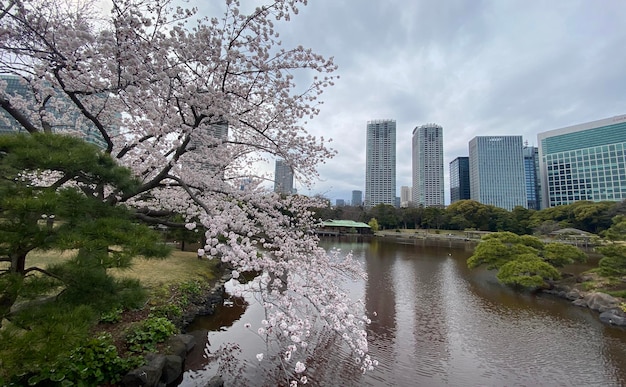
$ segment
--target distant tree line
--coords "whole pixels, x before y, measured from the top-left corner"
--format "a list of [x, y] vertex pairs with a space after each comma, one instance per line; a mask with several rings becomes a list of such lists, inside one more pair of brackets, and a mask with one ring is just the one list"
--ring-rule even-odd
[[373, 218], [377, 220], [380, 229], [422, 229], [473, 230], [497, 232], [508, 231], [519, 235], [546, 234], [562, 228], [574, 228], [596, 234], [600, 234], [611, 227], [613, 218], [618, 215], [626, 215], [626, 201], [618, 202], [597, 202], [581, 201], [571, 204], [539, 210], [531, 210], [519, 206], [510, 211], [491, 205], [482, 204], [473, 200], [460, 200], [444, 208], [436, 207], [417, 207], [399, 208], [389, 205], [381, 204], [369, 209], [359, 206], [326, 207], [313, 209], [318, 219], [339, 219], [359, 221], [367, 223]]

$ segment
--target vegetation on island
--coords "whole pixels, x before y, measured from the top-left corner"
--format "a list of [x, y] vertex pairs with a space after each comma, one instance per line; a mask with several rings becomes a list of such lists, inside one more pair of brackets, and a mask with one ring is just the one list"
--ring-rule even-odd
[[510, 232], [499, 232], [483, 236], [482, 240], [476, 247], [473, 254], [467, 261], [469, 267], [474, 268], [485, 265], [488, 269], [498, 270], [497, 277], [501, 283], [515, 287], [530, 289], [549, 287], [549, 282], [561, 279], [561, 273], [556, 269], [575, 262], [584, 262], [587, 258], [585, 253], [577, 247], [556, 242], [544, 243], [538, 238], [529, 235], [519, 236]]

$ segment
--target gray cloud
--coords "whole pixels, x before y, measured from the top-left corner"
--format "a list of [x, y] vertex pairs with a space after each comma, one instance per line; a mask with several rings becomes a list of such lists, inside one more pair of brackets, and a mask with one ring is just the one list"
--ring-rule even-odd
[[450, 0], [446, 1], [412, 0], [361, 1], [353, 0], [311, 0], [292, 21], [278, 26], [285, 46], [300, 44], [335, 60], [339, 67], [340, 79], [322, 95], [321, 114], [305, 126], [313, 135], [334, 138], [332, 145], [339, 152], [338, 156], [319, 167], [321, 179], [308, 193], [321, 193], [332, 199], [350, 199], [352, 189], [364, 190], [365, 166], [365, 130], [368, 119], [391, 118], [397, 120], [397, 173], [398, 193], [400, 185], [411, 185], [411, 134], [414, 127], [431, 121], [444, 126], [445, 168], [454, 157], [468, 155], [468, 143], [475, 135], [496, 134], [520, 134], [531, 144], [536, 145], [536, 136], [539, 132], [626, 113], [626, 22], [626, 2], [615, 0], [592, 2], [581, 0], [525, 1], [519, 0], [485, 1]]

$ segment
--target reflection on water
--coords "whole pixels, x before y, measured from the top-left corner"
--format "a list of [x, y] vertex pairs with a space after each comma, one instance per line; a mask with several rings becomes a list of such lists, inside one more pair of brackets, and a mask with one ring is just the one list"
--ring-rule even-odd
[[[368, 330], [371, 355], [380, 361], [380, 366], [370, 373], [359, 375], [349, 371], [347, 354], [331, 342], [322, 350], [324, 355], [311, 360], [308, 370], [311, 385], [372, 386], [463, 386], [470, 385], [511, 386], [545, 385], [552, 386], [620, 386], [626, 384], [626, 330], [601, 324], [594, 312], [572, 306], [563, 300], [547, 296], [516, 293], [498, 284], [493, 272], [467, 269], [465, 262], [471, 253], [471, 248], [448, 246], [433, 247], [422, 244], [398, 244], [374, 240], [370, 242], [335, 242], [327, 242], [327, 247], [340, 247], [344, 252], [353, 251], [368, 272], [368, 282], [346, 284], [351, 296], [364, 299], [368, 314], [376, 313]], [[254, 358], [255, 354], [266, 350], [261, 340], [243, 325], [247, 322], [257, 324], [263, 317], [261, 306], [247, 298], [248, 308], [241, 304], [239, 310], [199, 321], [195, 331], [207, 345], [201, 348], [206, 360], [224, 343], [237, 343], [242, 350], [231, 360], [239, 365], [235, 376], [226, 377], [226, 385], [275, 385], [275, 370], [264, 369]], [[182, 385], [195, 386], [209, 379], [217, 370], [217, 364], [206, 362], [186, 372]]]

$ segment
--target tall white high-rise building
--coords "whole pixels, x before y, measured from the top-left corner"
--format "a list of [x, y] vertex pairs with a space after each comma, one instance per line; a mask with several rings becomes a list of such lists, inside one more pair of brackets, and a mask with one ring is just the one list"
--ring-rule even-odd
[[522, 136], [476, 136], [469, 142], [470, 186], [471, 199], [481, 203], [511, 210], [517, 206], [527, 208], [528, 204], [527, 200]]
[[366, 149], [366, 175], [365, 198], [365, 207], [370, 208], [380, 204], [395, 205], [396, 193], [396, 120], [386, 119], [378, 120], [368, 121], [367, 126]]
[[433, 206], [444, 206], [445, 202], [444, 191], [443, 139], [443, 130], [442, 126], [431, 123], [416, 127], [413, 131], [412, 142], [412, 197], [413, 205], [426, 207]]

